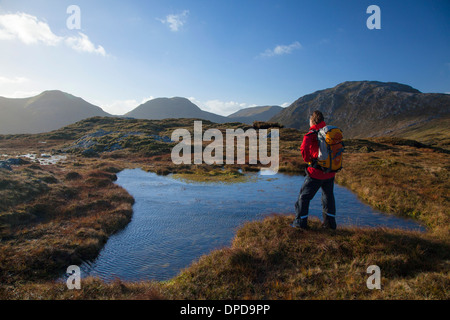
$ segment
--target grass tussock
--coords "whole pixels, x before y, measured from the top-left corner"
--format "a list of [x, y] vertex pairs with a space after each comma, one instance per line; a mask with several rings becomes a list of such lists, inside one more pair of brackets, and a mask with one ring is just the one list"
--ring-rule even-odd
[[198, 166], [193, 170], [185, 171], [187, 172], [176, 173], [172, 176], [176, 179], [180, 179], [186, 181], [190, 181], [206, 183], [213, 182], [211, 183], [216, 183], [220, 182], [225, 183], [234, 183], [245, 182], [251, 179], [238, 170], [238, 168], [230, 166], [222, 168], [218, 166], [213, 168], [204, 166]]

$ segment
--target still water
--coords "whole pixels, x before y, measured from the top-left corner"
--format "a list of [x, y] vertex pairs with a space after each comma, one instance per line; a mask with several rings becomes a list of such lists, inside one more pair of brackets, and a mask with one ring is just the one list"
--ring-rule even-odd
[[[83, 277], [88, 275], [97, 276], [105, 280], [119, 279], [128, 281], [151, 280], [167, 280], [173, 277], [182, 269], [190, 265], [192, 261], [214, 249], [230, 245], [237, 228], [248, 221], [261, 219], [273, 213], [292, 214], [304, 177], [279, 174], [272, 176], [253, 174], [248, 182], [230, 184], [220, 183], [195, 183], [182, 181], [169, 176], [161, 176], [138, 169], [128, 169], [119, 173], [117, 183], [128, 191], [135, 199], [133, 218], [125, 229], [110, 237], [96, 260], [84, 263], [81, 267]], [[335, 185], [335, 192], [338, 226], [351, 225], [375, 227], [380, 226], [413, 230], [426, 230], [413, 221], [386, 215], [376, 211], [359, 201], [355, 195], [345, 188]], [[321, 218], [320, 190], [310, 205], [310, 216], [317, 216]]]

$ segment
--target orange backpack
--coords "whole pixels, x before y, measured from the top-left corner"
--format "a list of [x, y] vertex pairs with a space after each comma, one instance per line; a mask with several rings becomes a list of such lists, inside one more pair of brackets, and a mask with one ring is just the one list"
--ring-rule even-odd
[[321, 169], [327, 173], [333, 172], [337, 172], [342, 169], [342, 156], [344, 151], [343, 136], [342, 131], [338, 128], [334, 126], [326, 126], [318, 130], [314, 130], [318, 137], [319, 145], [319, 156], [310, 166]]

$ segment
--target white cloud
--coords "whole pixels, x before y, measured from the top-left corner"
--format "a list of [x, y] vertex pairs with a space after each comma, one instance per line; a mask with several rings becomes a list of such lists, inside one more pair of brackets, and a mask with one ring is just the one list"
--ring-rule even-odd
[[52, 46], [56, 45], [63, 39], [53, 33], [47, 23], [40, 21], [34, 16], [24, 13], [19, 13], [15, 14], [10, 14], [0, 15], [0, 40], [7, 40], [18, 39], [26, 44], [35, 44], [40, 42], [46, 45]]
[[100, 106], [105, 111], [114, 115], [123, 115], [128, 112], [134, 109], [141, 104], [153, 99], [155, 98], [151, 96], [150, 97], [144, 98], [139, 102], [139, 101], [135, 99], [121, 100], [116, 100], [110, 103], [101, 103], [96, 101], [95, 103]]
[[168, 24], [171, 31], [176, 32], [186, 23], [187, 17], [189, 15], [189, 11], [185, 9], [182, 13], [178, 14], [173, 14], [167, 15], [165, 19], [156, 19], [158, 20], [164, 24]]
[[88, 36], [80, 32], [78, 37], [69, 37], [65, 39], [66, 44], [71, 48], [77, 51], [82, 52], [94, 53], [99, 54], [103, 56], [107, 56], [106, 55], [105, 49], [101, 46], [97, 46], [97, 47], [89, 40]]
[[154, 98], [156, 97], [150, 96], [146, 98], [143, 98], [139, 104], [142, 104], [148, 102], [150, 100], [156, 99]]
[[289, 102], [286, 102], [282, 104], [281, 103], [281, 107], [285, 108], [291, 105], [293, 103]]
[[17, 77], [17, 76], [12, 78], [8, 78], [6, 77], [0, 76], [0, 84], [18, 84], [23, 83], [29, 81], [29, 79], [24, 77]]
[[292, 53], [295, 50], [302, 48], [301, 44], [297, 41], [296, 41], [289, 45], [278, 45], [274, 48], [272, 49], [268, 49], [264, 52], [259, 55], [262, 57], [270, 57], [283, 55]]
[[189, 100], [193, 103], [200, 107], [202, 110], [210, 112], [224, 116], [227, 116], [241, 109], [246, 108], [257, 106], [258, 105], [231, 101], [210, 100], [203, 102], [193, 97], [190, 97]]
[[58, 36], [52, 32], [49, 26], [46, 22], [40, 21], [37, 17], [24, 13], [19, 12], [15, 14], [8, 14], [0, 15], [0, 40], [14, 40], [16, 39], [28, 45], [37, 44], [43, 44], [49, 46], [56, 46], [64, 42], [69, 47], [79, 52], [95, 53], [106, 57], [105, 49], [101, 46], [96, 46], [89, 40], [88, 36], [80, 32], [79, 32], [78, 36], [66, 37]]
[[7, 96], [10, 98], [27, 98], [35, 96], [41, 93], [42, 93], [42, 91], [38, 91], [34, 90], [35, 91], [16, 91], [12, 94]]

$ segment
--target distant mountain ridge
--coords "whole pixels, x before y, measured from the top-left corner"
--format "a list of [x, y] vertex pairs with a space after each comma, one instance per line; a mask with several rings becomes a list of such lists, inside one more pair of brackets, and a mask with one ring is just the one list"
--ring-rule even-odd
[[286, 126], [306, 131], [309, 129], [309, 116], [315, 109], [323, 112], [327, 123], [340, 127], [347, 138], [380, 136], [385, 135], [391, 135], [397, 132], [404, 131], [411, 127], [417, 128], [421, 126], [428, 126], [437, 121], [450, 117], [450, 94], [424, 93], [407, 85], [391, 82], [365, 81], [348, 81], [328, 89], [318, 91], [300, 98], [271, 119]]
[[172, 98], [158, 98], [150, 100], [140, 105], [123, 116], [141, 119], [148, 119], [159, 120], [169, 118], [195, 118], [207, 120], [218, 123], [230, 122], [227, 118], [216, 114], [201, 110], [198, 106], [194, 104], [188, 99], [180, 97], [174, 97]]
[[[450, 121], [450, 95], [437, 93], [423, 93], [407, 85], [391, 82], [365, 81], [348, 81], [331, 88], [322, 90], [303, 96], [286, 108], [275, 106], [268, 106], [245, 108], [226, 117], [202, 110], [188, 99], [179, 97], [154, 99], [144, 103], [122, 116], [142, 119], [193, 118], [208, 120], [216, 123], [239, 122], [251, 124], [255, 121], [266, 121], [279, 122], [285, 126], [307, 131], [309, 126], [308, 118], [312, 111], [320, 110], [324, 113], [327, 123], [339, 126], [344, 132], [345, 138], [396, 135], [406, 137], [413, 132], [416, 138], [425, 138], [445, 127]], [[37, 133], [51, 131], [90, 117], [115, 117], [81, 98], [56, 90], [44, 92], [34, 97], [17, 99], [0, 97], [0, 134]]]
[[257, 106], [255, 107], [251, 107], [242, 109], [234, 113], [227, 116], [231, 121], [242, 122], [242, 123], [251, 124], [255, 121], [267, 121], [269, 120], [283, 110], [283, 108], [279, 106]]
[[[87, 102], [81, 98], [72, 95], [58, 90], [48, 90], [36, 96], [27, 98], [10, 98], [0, 97], [0, 134], [9, 134], [38, 133], [47, 132], [58, 129], [81, 120], [97, 116], [108, 117], [122, 117], [109, 114], [99, 107]], [[217, 123], [231, 122], [232, 120], [222, 116], [202, 110], [188, 99], [179, 97], [172, 98], [159, 98], [148, 101], [122, 116], [143, 119], [151, 119], [158, 120], [168, 118], [196, 118], [211, 121]]]
[[45, 91], [35, 97], [17, 99], [11, 98], [0, 97], [0, 134], [38, 133], [51, 131], [86, 118], [97, 116], [112, 116], [99, 107], [89, 103], [81, 98], [56, 90]]

